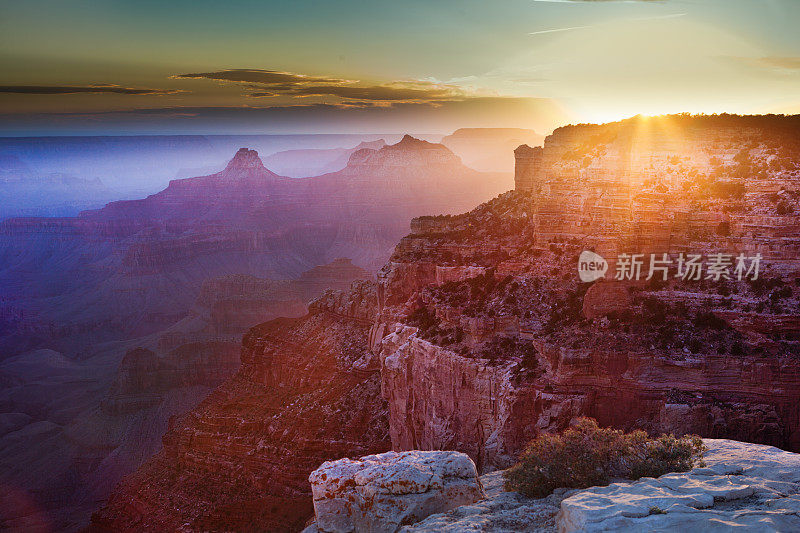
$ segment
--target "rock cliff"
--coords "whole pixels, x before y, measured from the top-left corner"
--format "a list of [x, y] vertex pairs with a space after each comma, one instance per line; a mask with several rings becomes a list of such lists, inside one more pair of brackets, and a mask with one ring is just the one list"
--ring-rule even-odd
[[[373, 330], [373, 349], [381, 361], [384, 398], [388, 400], [393, 444], [396, 449], [454, 449], [468, 452], [481, 468], [505, 466], [536, 432], [562, 429], [574, 416], [589, 415], [604, 425], [739, 439], [800, 451], [798, 347], [798, 296], [800, 226], [791, 210], [778, 208], [782, 198], [800, 198], [797, 144], [780, 128], [744, 127], [739, 117], [723, 128], [717, 118], [672, 117], [670, 129], [642, 125], [639, 119], [608, 125], [563, 128], [546, 139], [543, 150], [517, 150], [522, 189], [497, 198], [462, 216], [418, 218], [378, 276], [381, 315]], [[762, 256], [759, 279], [736, 279], [731, 265], [728, 278], [710, 279], [705, 271], [699, 280], [676, 278], [675, 265], [666, 280], [659, 275], [616, 281], [617, 257], [621, 253], [677, 257], [681, 254], [719, 254]], [[577, 279], [579, 253], [589, 248], [609, 259], [606, 279], [584, 284]], [[716, 158], [730, 162], [717, 165], [718, 175], [703, 174], [702, 167]], [[654, 147], [652, 160], [641, 152], [648, 144]], [[577, 168], [572, 164], [574, 151], [581, 152]], [[778, 193], [764, 190], [767, 180]]]
[[[71, 526], [106, 496], [110, 485], [157, 449], [169, 415], [192, 409], [214, 384], [205, 381], [189, 393], [176, 387], [165, 393], [118, 395], [107, 393], [118, 380], [117, 370], [126, 352], [141, 346], [162, 358], [184, 345], [196, 347], [199, 356], [211, 345], [225, 345], [224, 359], [237, 349], [243, 330], [276, 316], [303, 316], [309, 299], [320, 295], [325, 288], [341, 288], [381, 266], [413, 216], [425, 213], [459, 212], [510, 187], [506, 176], [477, 172], [462, 165], [445, 147], [407, 139], [396, 146], [366, 145], [369, 163], [354, 162], [345, 168], [322, 176], [295, 179], [279, 176], [265, 168], [255, 150], [241, 149], [219, 173], [172, 181], [166, 189], [142, 199], [115, 202], [75, 217], [10, 219], [0, 222], [0, 361], [47, 347], [78, 363], [80, 378], [68, 379], [56, 371], [34, 385], [0, 373], [0, 381], [8, 384], [0, 398], [6, 413], [21, 413], [31, 417], [30, 428], [1, 434], [0, 461], [10, 465], [8, 478], [0, 481], [29, 491], [60, 528], [66, 513]], [[52, 462], [59, 472], [38, 478], [17, 468], [22, 459], [40, 464]], [[121, 370], [152, 371], [162, 379], [169, 375], [164, 368], [132, 365]], [[83, 498], [81, 516], [73, 517], [69, 507], [75, 498]], [[79, 425], [77, 441], [66, 436], [64, 427]], [[117, 464], [113, 458], [123, 442], [126, 457]], [[215, 368], [207, 356], [186, 359]], [[178, 364], [176, 369], [190, 373], [194, 370]]]

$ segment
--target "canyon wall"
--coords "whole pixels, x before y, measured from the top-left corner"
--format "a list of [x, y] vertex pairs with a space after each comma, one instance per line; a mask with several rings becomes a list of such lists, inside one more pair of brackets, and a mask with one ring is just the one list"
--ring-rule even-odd
[[[649, 121], [639, 118], [607, 125], [562, 127], [546, 138], [543, 148], [518, 147], [516, 190], [457, 217], [423, 217], [412, 222], [412, 234], [402, 240], [378, 277], [382, 308], [373, 345], [381, 360], [384, 398], [388, 399], [393, 446], [398, 449], [454, 449], [468, 452], [483, 469], [506, 466], [537, 432], [563, 430], [575, 416], [593, 416], [603, 425], [738, 439], [800, 450], [800, 358], [800, 288], [800, 216], [786, 205], [797, 206], [800, 195], [800, 150], [781, 128], [755, 127], [731, 116], [729, 123], [683, 117], [665, 117]], [[614, 281], [618, 254], [717, 254], [762, 256], [759, 280], [738, 280], [731, 269], [727, 278], [689, 281], [673, 276], [647, 281], [646, 262], [641, 280]], [[591, 249], [608, 259], [609, 273], [591, 286], [577, 280], [578, 254]]]

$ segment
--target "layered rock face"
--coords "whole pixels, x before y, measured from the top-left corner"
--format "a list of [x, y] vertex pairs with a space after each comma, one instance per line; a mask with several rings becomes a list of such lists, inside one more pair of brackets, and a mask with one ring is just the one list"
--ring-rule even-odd
[[[51, 519], [61, 527], [63, 514], [72, 527], [108, 493], [109, 486], [155, 451], [169, 416], [190, 409], [234, 369], [215, 363], [209, 351], [220, 346], [219, 358], [227, 362], [247, 328], [277, 316], [303, 316], [309, 299], [320, 295], [325, 288], [342, 288], [381, 266], [413, 216], [429, 212], [458, 212], [509, 188], [505, 177], [467, 169], [445, 147], [409, 139], [388, 148], [377, 144], [360, 147], [359, 156], [343, 170], [318, 177], [299, 179], [282, 177], [265, 168], [255, 150], [240, 149], [222, 171], [210, 175], [172, 181], [166, 189], [141, 200], [115, 202], [76, 217], [54, 219], [32, 218], [6, 220], [0, 223], [0, 361], [47, 347], [76, 363], [78, 377], [67, 378], [56, 369], [45, 379], [0, 375], [0, 381], [8, 384], [0, 398], [4, 413], [30, 416], [29, 425], [0, 435], [9, 445], [1, 446], [0, 461], [11, 466], [0, 484], [14, 485], [52, 512]], [[182, 388], [182, 379], [157, 366], [133, 365], [135, 371], [152, 372], [161, 380], [175, 378], [175, 386], [167, 391], [116, 394], [117, 370], [126, 353], [140, 346], [162, 360], [183, 347], [188, 363], [175, 369], [190, 374], [220, 369], [217, 379]], [[58, 475], [36, 477], [17, 468], [24, 461], [58, 464]], [[77, 519], [68, 507], [78, 497], [85, 498]]]
[[377, 302], [373, 285], [358, 281], [348, 294], [332, 292], [310, 306], [312, 314], [300, 319], [277, 319], [250, 330], [243, 343], [241, 370], [189, 414], [173, 421], [164, 439], [164, 449], [120, 485], [104, 508], [93, 516], [93, 529], [134, 531], [144, 529], [239, 530], [298, 531], [313, 512], [307, 476], [325, 460], [385, 451], [389, 448], [387, 409], [380, 397], [380, 381], [377, 368], [365, 368], [356, 364], [369, 356], [367, 344], [368, 323], [375, 312]]
[[[12, 516], [16, 524], [41, 518], [64, 530], [82, 529], [121, 478], [132, 472], [161, 448], [170, 417], [190, 411], [217, 386], [234, 374], [239, 366], [242, 334], [254, 325], [279, 316], [303, 316], [307, 311], [307, 300], [324, 292], [323, 287], [348, 288], [353, 280], [371, 276], [345, 258], [309, 270], [296, 280], [271, 280], [235, 274], [205, 281], [197, 300], [183, 319], [158, 333], [116, 345], [84, 360], [76, 360], [48, 349], [16, 356], [0, 363], [0, 378], [5, 383], [0, 397], [1, 420], [7, 417], [14, 423], [0, 427], [0, 461], [2, 468], [2, 484], [46, 508], [21, 508]], [[6, 498], [6, 488], [0, 490], [0, 497]]]
[[[797, 216], [781, 202], [800, 197], [799, 150], [783, 128], [795, 127], [789, 118], [776, 130], [735, 117], [720, 125], [719, 120], [673, 117], [669, 129], [652, 126], [642, 134], [638, 119], [612, 125], [564, 128], [546, 139], [543, 150], [518, 149], [520, 190], [500, 197], [463, 216], [418, 218], [378, 277], [381, 315], [372, 333], [373, 348], [381, 360], [383, 393], [389, 404], [393, 445], [398, 449], [455, 449], [469, 453], [481, 469], [507, 465], [535, 433], [563, 429], [574, 416], [589, 415], [604, 425], [747, 440], [800, 451], [798, 290], [800, 229]], [[663, 255], [700, 254], [704, 260], [716, 252], [762, 256], [759, 280], [738, 280], [730, 266], [728, 279], [676, 279], [676, 265], [664, 281], [658, 271], [649, 282], [646, 262], [640, 279], [615, 280], [617, 254]], [[577, 280], [578, 255], [591, 248], [609, 260], [607, 278], [589, 284]], [[644, 157], [644, 146], [654, 146], [652, 159]], [[579, 153], [577, 169], [569, 165]]]
[[741, 117], [724, 115], [717, 117], [674, 116], [631, 119], [617, 123], [557, 128], [545, 141], [543, 150], [521, 146], [517, 150], [517, 190], [534, 191], [538, 234], [545, 238], [574, 237], [601, 253], [616, 256], [619, 252], [638, 249], [647, 252], [688, 251], [693, 240], [717, 241], [727, 249], [751, 253], [769, 251], [774, 269], [787, 260], [790, 264], [785, 274], [790, 274], [798, 251], [798, 214], [792, 206], [796, 204], [797, 172], [796, 117]]
[[24, 529], [37, 522], [50, 524], [49, 528], [68, 531], [85, 527], [91, 514], [108, 495], [119, 479], [133, 471], [161, 447], [161, 437], [167, 429], [170, 416], [192, 409], [213, 389], [234, 373], [239, 363], [239, 343], [220, 340], [185, 343], [163, 354], [142, 347], [128, 350], [109, 382], [107, 367], [115, 368], [116, 359], [107, 355], [88, 361], [74, 361], [57, 352], [44, 350], [15, 357], [0, 364], [3, 386], [0, 392], [0, 420], [4, 421], [0, 431], [0, 499], [18, 498], [27, 505], [5, 504], [0, 512], [4, 527]]
[[528, 191], [533, 189], [537, 181], [541, 179], [543, 162], [542, 149], [540, 146], [532, 147], [524, 144], [517, 147], [514, 152], [515, 158], [515, 190], [522, 191]]

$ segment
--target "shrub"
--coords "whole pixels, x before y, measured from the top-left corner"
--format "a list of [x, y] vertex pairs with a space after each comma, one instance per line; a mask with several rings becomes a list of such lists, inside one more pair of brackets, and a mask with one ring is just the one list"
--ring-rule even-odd
[[660, 324], [665, 321], [669, 312], [668, 305], [657, 298], [652, 296], [647, 296], [642, 302], [643, 312], [640, 316], [640, 320], [644, 323], [653, 323]]
[[742, 198], [745, 193], [745, 188], [744, 184], [740, 182], [721, 181], [711, 183], [709, 192], [713, 197], [722, 198]]
[[421, 335], [424, 335], [429, 330], [438, 326], [440, 321], [438, 319], [426, 306], [419, 306], [408, 318], [408, 323], [412, 326], [420, 328]]
[[711, 311], [701, 311], [696, 314], [694, 324], [699, 327], [719, 330], [727, 327], [725, 320], [718, 317]]
[[670, 472], [690, 470], [695, 464], [703, 465], [701, 458], [705, 448], [700, 438], [696, 436], [675, 437], [669, 434], [650, 439], [644, 431], [638, 430], [628, 434], [609, 428], [599, 428], [595, 420], [581, 417], [574, 426], [559, 434], [542, 434], [528, 444], [518, 463], [505, 472], [506, 488], [520, 492], [530, 497], [544, 497], [558, 487], [581, 488], [597, 485], [607, 485], [612, 477], [622, 477], [636, 479], [645, 476], [655, 477]]
[[700, 340], [696, 338], [693, 338], [689, 341], [688, 348], [692, 353], [700, 353], [703, 348], [703, 344]]
[[500, 360], [519, 359], [521, 368], [528, 370], [535, 370], [538, 364], [538, 353], [532, 341], [518, 338], [499, 335], [491, 338], [475, 350], [476, 356], [493, 361]]

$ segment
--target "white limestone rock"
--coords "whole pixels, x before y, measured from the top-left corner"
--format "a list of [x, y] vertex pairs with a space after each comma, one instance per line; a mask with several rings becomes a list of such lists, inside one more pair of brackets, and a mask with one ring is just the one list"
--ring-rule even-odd
[[345, 459], [325, 462], [308, 477], [312, 487], [316, 520], [316, 531], [328, 533], [370, 532], [394, 532], [404, 525], [417, 522], [434, 513], [440, 513], [485, 498], [474, 464], [466, 454], [446, 451], [410, 451], [406, 452], [391, 452], [363, 457], [357, 460]]
[[518, 493], [504, 491], [504, 481], [501, 470], [483, 476], [480, 478], [488, 499], [468, 505], [464, 505], [446, 513], [435, 514], [416, 524], [402, 528], [400, 533], [440, 533], [444, 532], [461, 533], [473, 532], [510, 533], [542, 533], [555, 531], [555, 517], [559, 510], [559, 505], [563, 498], [572, 494], [576, 490], [558, 489], [552, 494], [542, 499], [528, 498]]
[[[764, 532], [800, 531], [800, 455], [768, 446], [717, 439], [703, 439], [708, 449], [704, 456], [706, 466], [684, 473], [678, 473], [580, 490], [559, 489], [545, 498], [533, 499], [514, 492], [504, 492], [502, 472], [495, 472], [479, 478], [487, 498], [431, 515], [421, 520], [411, 519], [406, 526], [394, 519], [386, 529], [374, 521], [368, 530], [355, 523], [351, 516], [343, 529], [326, 529], [312, 525], [306, 533], [333, 531], [396, 531], [398, 527], [402, 533], [442, 533], [481, 532], [490, 533], [599, 531], [726, 532], [733, 530]], [[392, 489], [402, 492], [412, 485], [417, 490], [438, 485], [435, 476], [420, 476], [419, 470], [403, 466], [390, 469], [391, 474], [385, 483], [378, 483], [379, 493]], [[370, 485], [369, 491], [375, 490], [375, 470], [370, 468], [357, 477]], [[340, 494], [349, 481], [331, 481], [332, 493]], [[395, 504], [403, 505], [403, 499], [419, 493], [391, 495]], [[350, 462], [337, 466], [339, 472], [349, 472]], [[377, 508], [384, 514], [390, 508], [385, 505]]]
[[559, 533], [609, 531], [690, 531], [694, 533], [739, 530], [746, 531], [800, 531], [800, 455], [767, 446], [720, 439], [703, 439], [708, 449], [704, 457], [706, 468], [696, 468], [689, 472], [667, 474], [656, 479], [647, 477], [632, 483], [617, 483], [604, 487], [595, 487], [578, 492], [563, 501], [556, 520]]

